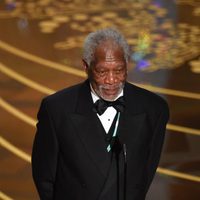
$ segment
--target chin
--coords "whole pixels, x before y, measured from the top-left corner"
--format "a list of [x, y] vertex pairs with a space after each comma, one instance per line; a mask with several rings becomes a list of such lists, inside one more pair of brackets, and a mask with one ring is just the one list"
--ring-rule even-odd
[[115, 100], [117, 96], [112, 97], [102, 96], [100, 97], [107, 101], [114, 101]]
[[110, 95], [101, 93], [100, 94], [99, 96], [103, 99], [107, 101], [114, 101], [116, 99], [120, 92], [118, 92], [118, 93]]

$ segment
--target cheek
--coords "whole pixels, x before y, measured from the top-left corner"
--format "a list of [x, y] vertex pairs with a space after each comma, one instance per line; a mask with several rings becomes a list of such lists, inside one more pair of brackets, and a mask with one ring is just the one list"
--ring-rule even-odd
[[121, 81], [124, 82], [126, 80], [127, 76], [127, 72], [125, 72], [121, 77]]
[[96, 78], [94, 75], [91, 81], [91, 85], [92, 83], [93, 88], [99, 90], [100, 86], [104, 84], [103, 80], [99, 78]]
[[120, 83], [125, 81], [127, 77], [127, 74], [125, 73], [123, 74], [122, 74], [116, 77], [117, 82]]
[[104, 84], [104, 78], [99, 77], [94, 74], [93, 73], [92, 80], [95, 84], [97, 86]]

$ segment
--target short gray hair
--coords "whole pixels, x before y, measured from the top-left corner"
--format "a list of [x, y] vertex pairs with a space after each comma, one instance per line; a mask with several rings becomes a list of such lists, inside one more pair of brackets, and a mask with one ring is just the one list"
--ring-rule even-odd
[[86, 38], [84, 43], [83, 50], [83, 57], [84, 61], [88, 64], [89, 67], [91, 64], [93, 60], [94, 62], [94, 55], [96, 48], [104, 42], [106, 41], [110, 41], [117, 45], [117, 46], [121, 47], [124, 53], [124, 57], [127, 64], [128, 63], [130, 56], [130, 49], [128, 44], [124, 37], [120, 32], [115, 29], [111, 28], [106, 28], [104, 29], [98, 30], [95, 32], [90, 33]]

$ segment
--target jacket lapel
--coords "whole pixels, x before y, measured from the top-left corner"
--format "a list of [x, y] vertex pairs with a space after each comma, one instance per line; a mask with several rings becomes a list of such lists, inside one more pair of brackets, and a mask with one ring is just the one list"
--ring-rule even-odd
[[126, 144], [127, 151], [127, 155], [131, 156], [130, 155], [133, 151], [134, 145], [138, 145], [136, 144], [139, 134], [141, 137], [141, 133], [145, 127], [144, 124], [146, 124], [145, 122], [146, 118], [146, 114], [144, 110], [140, 108], [141, 103], [139, 100], [138, 95], [136, 90], [134, 93], [134, 87], [136, 86], [131, 85], [127, 83], [126, 82], [124, 90], [125, 106], [125, 110], [121, 115], [121, 117], [119, 127], [119, 132], [118, 132], [121, 143]]

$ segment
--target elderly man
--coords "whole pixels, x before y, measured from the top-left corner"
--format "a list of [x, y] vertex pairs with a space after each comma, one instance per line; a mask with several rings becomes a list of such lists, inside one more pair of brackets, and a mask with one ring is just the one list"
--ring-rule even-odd
[[33, 177], [41, 200], [144, 200], [157, 168], [163, 143], [166, 124], [169, 116], [167, 104], [162, 98], [148, 91], [135, 86], [126, 82], [127, 74], [127, 64], [129, 60], [129, 48], [123, 36], [117, 31], [113, 29], [107, 28], [89, 34], [85, 41], [83, 52], [83, 65], [89, 78], [84, 82], [74, 86], [65, 89], [45, 98], [42, 102], [38, 115], [38, 119], [37, 130], [33, 147], [32, 160]]

